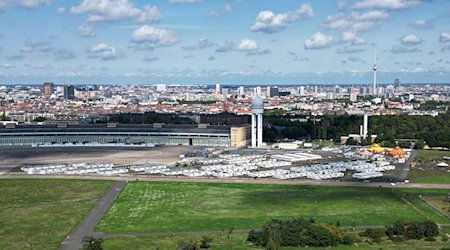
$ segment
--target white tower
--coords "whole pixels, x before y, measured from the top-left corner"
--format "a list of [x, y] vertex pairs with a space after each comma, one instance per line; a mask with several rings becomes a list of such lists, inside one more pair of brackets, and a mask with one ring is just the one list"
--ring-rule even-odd
[[368, 136], [368, 115], [366, 114], [364, 114], [363, 122], [362, 135], [363, 139], [366, 139]]
[[262, 147], [263, 127], [263, 120], [264, 104], [262, 99], [259, 95], [255, 95], [252, 99], [251, 104], [252, 114], [251, 135], [251, 139], [252, 143], [251, 146], [255, 148], [259, 148]]
[[376, 95], [377, 95], [377, 67], [377, 61], [376, 52], [375, 54], [373, 70], [373, 89], [372, 87], [373, 91], [373, 94]]

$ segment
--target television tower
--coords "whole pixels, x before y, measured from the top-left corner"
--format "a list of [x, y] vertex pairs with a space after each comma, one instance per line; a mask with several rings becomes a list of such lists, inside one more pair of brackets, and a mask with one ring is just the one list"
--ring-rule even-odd
[[375, 52], [374, 64], [373, 69], [373, 94], [376, 95], [377, 95], [377, 67], [377, 57]]

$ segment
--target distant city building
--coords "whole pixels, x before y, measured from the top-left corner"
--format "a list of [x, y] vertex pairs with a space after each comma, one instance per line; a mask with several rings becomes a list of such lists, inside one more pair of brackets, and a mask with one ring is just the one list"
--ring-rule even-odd
[[229, 89], [227, 88], [222, 88], [222, 95], [223, 101], [226, 101], [228, 98], [229, 93]]
[[64, 86], [64, 99], [68, 100], [72, 100], [75, 99], [75, 87], [72, 85], [68, 85]]
[[79, 146], [93, 143], [110, 145], [113, 144], [131, 144], [140, 145], [144, 144], [157, 145], [170, 145], [174, 146], [181, 145], [187, 146], [230, 147], [244, 147], [249, 145], [250, 141], [250, 126], [212, 126], [207, 124], [189, 125], [177, 125], [153, 124], [153, 126], [145, 125], [124, 125], [113, 123], [104, 124], [103, 126], [72, 124], [67, 121], [61, 121], [55, 124], [37, 125], [15, 125], [9, 128], [5, 125], [0, 124], [0, 146], [22, 145], [30, 145], [45, 144], [49, 145], [56, 144], [77, 145]]
[[334, 93], [332, 92], [327, 92], [326, 95], [326, 99], [332, 100], [333, 98], [334, 100]]
[[251, 127], [249, 126], [243, 126], [239, 127], [231, 127], [230, 132], [230, 146], [233, 148], [241, 148], [250, 145], [251, 139]]
[[166, 86], [165, 84], [158, 84], [157, 87], [157, 91], [160, 92], [166, 92], [167, 91]]
[[304, 86], [300, 86], [299, 89], [299, 93], [301, 96], [305, 96], [305, 87]]
[[238, 87], [237, 91], [237, 95], [240, 96], [244, 96], [245, 95], [245, 91], [243, 86], [239, 86], [241, 87]]
[[354, 92], [351, 92], [350, 95], [350, 101], [355, 102], [357, 101], [358, 94]]
[[266, 96], [268, 97], [272, 97], [279, 96], [279, 91], [278, 87], [274, 87], [268, 86], [266, 90]]
[[222, 88], [220, 84], [216, 84], [215, 87], [215, 93], [218, 94], [222, 94]]
[[54, 90], [54, 83], [48, 82], [44, 82], [46, 83], [43, 83], [42, 93], [45, 95], [49, 95], [53, 94]]
[[255, 95], [262, 95], [262, 90], [260, 86], [256, 86], [258, 87], [255, 87], [254, 92]]

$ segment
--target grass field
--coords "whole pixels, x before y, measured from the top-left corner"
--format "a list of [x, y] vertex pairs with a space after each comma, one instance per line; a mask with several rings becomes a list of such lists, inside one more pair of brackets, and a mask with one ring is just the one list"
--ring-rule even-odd
[[397, 220], [420, 220], [431, 219], [439, 223], [450, 223], [449, 219], [440, 214], [416, 197], [420, 194], [429, 197], [446, 195], [449, 190], [430, 190], [342, 187], [273, 185], [229, 184], [207, 183], [156, 183], [134, 182], [128, 184], [124, 190], [96, 228], [96, 232], [113, 233], [136, 232], [161, 232], [219, 230], [234, 228], [246, 229], [257, 228], [270, 219], [307, 218], [315, 218], [318, 222], [327, 223], [334, 223], [339, 220], [342, 226], [390, 224]]
[[444, 156], [450, 157], [450, 151], [445, 151], [427, 150], [418, 150], [418, 153], [416, 159], [419, 162], [433, 162], [442, 161]]
[[110, 187], [110, 182], [104, 181], [55, 180], [49, 180], [43, 179], [35, 180], [28, 179], [24, 180], [0, 180], [0, 249], [57, 249], [61, 243], [70, 232], [94, 205], [92, 201], [100, 197]]
[[[408, 178], [411, 182], [418, 183], [423, 183], [444, 184], [449, 184], [450, 182], [450, 173], [445, 169], [440, 168], [432, 166], [424, 166], [420, 165], [416, 168], [412, 169], [408, 172]], [[425, 165], [429, 165], [431, 164], [427, 164]]]
[[[151, 249], [168, 250], [177, 249], [177, 242], [183, 241], [188, 242], [192, 240], [199, 241], [203, 236], [207, 236], [213, 239], [210, 250], [249, 250], [262, 249], [262, 247], [257, 247], [250, 244], [246, 241], [247, 233], [236, 233], [232, 234], [231, 238], [228, 238], [228, 234], [224, 234], [191, 235], [156, 237], [121, 238], [107, 239], [103, 245], [105, 250], [120, 250], [124, 249], [143, 250]], [[450, 243], [439, 240], [435, 242], [429, 242], [422, 240], [412, 240], [400, 243], [394, 243], [386, 239], [381, 243], [372, 245], [368, 243], [361, 242], [351, 246], [343, 245], [336, 247], [324, 248], [326, 249], [341, 250], [359, 250], [371, 249], [376, 250], [382, 249], [385, 250], [396, 250], [400, 249], [417, 250], [436, 250], [448, 245]], [[316, 248], [312, 247], [304, 248], [284, 247], [283, 250], [294, 249], [325, 249], [323, 248]]]

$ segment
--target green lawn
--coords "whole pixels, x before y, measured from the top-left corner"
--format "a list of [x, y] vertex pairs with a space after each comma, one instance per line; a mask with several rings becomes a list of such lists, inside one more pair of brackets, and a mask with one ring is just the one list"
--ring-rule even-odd
[[[446, 218], [417, 198], [418, 195], [435, 196], [447, 195], [448, 190], [427, 190], [372, 188], [310, 186], [268, 185], [234, 184], [202, 183], [166, 183], [134, 182], [128, 184], [124, 190], [96, 228], [97, 232], [113, 233], [134, 232], [165, 232], [207, 230], [220, 230], [232, 228], [239, 228], [243, 229], [258, 228], [269, 219], [308, 218], [314, 218], [319, 222], [326, 223], [340, 221], [341, 225], [372, 225], [389, 224], [401, 219], [408, 220], [420, 220], [431, 219], [439, 223], [450, 223], [450, 220]], [[409, 204], [400, 198], [405, 197]]]
[[61, 243], [70, 232], [94, 205], [92, 201], [100, 197], [107, 190], [111, 183], [106, 181], [57, 180], [41, 179], [37, 180], [25, 179], [16, 179], [12, 180], [0, 180], [0, 249], [57, 249]]
[[450, 151], [446, 151], [428, 150], [418, 150], [418, 154], [417, 155], [416, 160], [420, 162], [432, 162], [443, 161], [443, 157], [445, 156], [450, 157]]
[[[177, 242], [184, 241], [184, 242], [195, 241], [199, 241], [203, 236], [207, 236], [213, 239], [210, 250], [249, 250], [264, 249], [261, 247], [257, 247], [252, 245], [246, 241], [247, 233], [233, 233], [230, 239], [226, 233], [224, 234], [190, 235], [182, 235], [158, 237], [117, 238], [107, 239], [106, 240], [103, 245], [105, 250], [120, 250], [124, 249], [143, 250], [151, 249], [168, 250], [177, 249]], [[282, 250], [305, 249], [314, 249], [351, 250], [361, 250], [370, 249], [377, 250], [381, 249], [386, 250], [396, 250], [400, 249], [417, 250], [436, 250], [449, 245], [450, 242], [443, 242], [439, 239], [434, 242], [429, 242], [422, 240], [413, 240], [397, 243], [385, 239], [380, 244], [370, 244], [361, 242], [351, 246], [341, 245], [337, 247], [323, 248], [317, 248], [311, 247], [305, 248], [285, 247], [281, 248]]]

